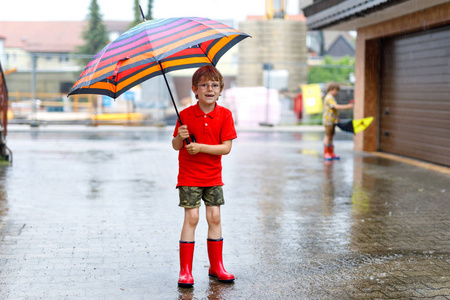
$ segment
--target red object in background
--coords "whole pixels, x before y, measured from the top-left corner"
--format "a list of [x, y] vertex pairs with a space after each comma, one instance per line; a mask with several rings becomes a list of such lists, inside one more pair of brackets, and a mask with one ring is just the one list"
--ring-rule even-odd
[[0, 120], [3, 131], [3, 135], [6, 136], [7, 132], [7, 122], [8, 102], [8, 93], [6, 84], [3, 71], [0, 63]]
[[302, 119], [302, 115], [303, 101], [302, 93], [298, 93], [296, 97], [294, 99], [294, 111], [298, 119]]
[[355, 102], [354, 99], [351, 99], [349, 103], [353, 104]]

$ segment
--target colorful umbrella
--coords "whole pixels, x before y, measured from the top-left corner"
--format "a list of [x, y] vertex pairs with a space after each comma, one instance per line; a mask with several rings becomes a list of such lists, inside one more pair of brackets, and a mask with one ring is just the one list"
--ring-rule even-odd
[[86, 67], [68, 95], [81, 94], [98, 94], [116, 98], [134, 86], [155, 76], [163, 74], [179, 120], [179, 115], [166, 78], [165, 73], [176, 70], [200, 67], [209, 64], [215, 66], [222, 55], [239, 42], [250, 36], [242, 32], [219, 22], [204, 18], [171, 18], [146, 21], [132, 28], [120, 36], [114, 41], [102, 49]]
[[347, 121], [338, 123], [336, 124], [341, 130], [355, 134], [364, 130], [370, 125], [373, 120], [373, 117], [367, 117], [367, 118], [352, 120]]

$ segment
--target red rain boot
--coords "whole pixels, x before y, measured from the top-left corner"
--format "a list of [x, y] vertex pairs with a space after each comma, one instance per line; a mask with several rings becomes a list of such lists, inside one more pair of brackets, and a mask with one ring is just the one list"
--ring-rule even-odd
[[217, 240], [211, 239], [207, 239], [207, 244], [209, 260], [210, 261], [209, 276], [217, 278], [219, 282], [230, 283], [234, 281], [235, 277], [224, 269], [222, 256], [223, 244], [223, 238]]
[[334, 145], [329, 146], [330, 148], [330, 153], [332, 157], [332, 159], [338, 160], [341, 158], [335, 154], [334, 151]]
[[193, 257], [195, 242], [186, 242], [180, 240], [179, 248], [180, 258], [180, 271], [178, 285], [181, 287], [193, 287], [194, 281], [192, 274], [192, 267]]
[[324, 160], [330, 161], [333, 160], [332, 152], [331, 151], [331, 147], [333, 146], [324, 146]]

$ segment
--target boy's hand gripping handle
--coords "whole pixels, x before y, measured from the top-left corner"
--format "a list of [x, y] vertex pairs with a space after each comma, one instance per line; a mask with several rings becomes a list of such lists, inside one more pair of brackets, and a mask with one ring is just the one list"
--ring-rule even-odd
[[[191, 141], [194, 143], [196, 143], [196, 140], [194, 134], [191, 134], [190, 137], [191, 140], [188, 139], [190, 138], [185, 139], [186, 144], [189, 145]], [[181, 119], [182, 118], [178, 117], [178, 120], [180, 124], [180, 126], [183, 125], [181, 121]]]
[[196, 143], [195, 137], [194, 134], [191, 134], [190, 136], [190, 140], [189, 138], [185, 139], [187, 145], [191, 144], [189, 143], [191, 142]]

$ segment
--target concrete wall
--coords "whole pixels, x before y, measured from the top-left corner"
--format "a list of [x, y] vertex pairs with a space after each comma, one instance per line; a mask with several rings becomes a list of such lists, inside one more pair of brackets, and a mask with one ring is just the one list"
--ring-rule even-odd
[[239, 23], [239, 29], [253, 37], [245, 40], [239, 44], [239, 68], [237, 80], [237, 85], [241, 87], [263, 86], [263, 63], [273, 63], [275, 70], [289, 70], [289, 90], [294, 91], [299, 90], [299, 84], [305, 84], [307, 81], [307, 59], [306, 36], [307, 29], [305, 22], [291, 20], [276, 19], [272, 20], [251, 20]]

